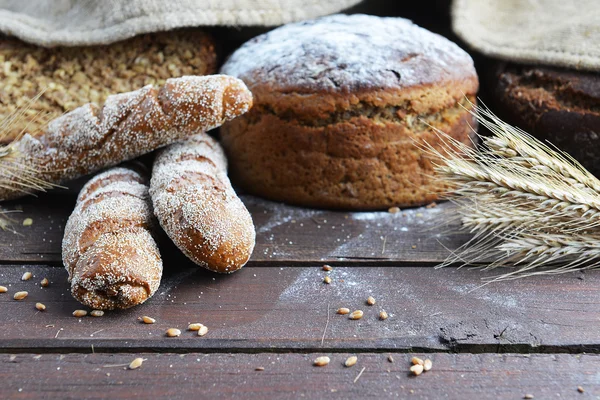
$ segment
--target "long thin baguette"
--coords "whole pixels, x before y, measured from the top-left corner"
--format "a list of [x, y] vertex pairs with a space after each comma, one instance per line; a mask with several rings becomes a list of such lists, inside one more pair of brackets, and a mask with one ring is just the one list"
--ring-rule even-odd
[[172, 145], [161, 151], [156, 157], [153, 168], [150, 189], [155, 214], [166, 233], [173, 241], [192, 261], [212, 271], [223, 273], [231, 273], [242, 267], [249, 259], [255, 245], [255, 231], [251, 216], [246, 208], [234, 191], [227, 176], [227, 162], [222, 148], [216, 141], [206, 134], [199, 134], [183, 142]]
[[190, 136], [219, 126], [225, 122], [247, 111], [252, 106], [252, 96], [242, 81], [225, 75], [207, 76], [189, 76], [170, 79], [159, 89], [149, 85], [136, 91], [109, 96], [102, 107], [91, 104], [84, 105], [52, 121], [44, 134], [35, 137], [27, 134], [12, 144], [6, 151], [10, 152], [14, 164], [23, 166], [20, 172], [0, 170], [0, 201], [22, 196], [27, 183], [40, 180], [56, 184], [85, 175], [136, 157]]
[[154, 294], [160, 283], [162, 272], [162, 262], [158, 248], [151, 234], [153, 220], [146, 176], [130, 168], [116, 167], [94, 177], [81, 190], [74, 210], [66, 224], [62, 250], [63, 262], [68, 272], [73, 296], [82, 303], [94, 309], [124, 309], [142, 303]]

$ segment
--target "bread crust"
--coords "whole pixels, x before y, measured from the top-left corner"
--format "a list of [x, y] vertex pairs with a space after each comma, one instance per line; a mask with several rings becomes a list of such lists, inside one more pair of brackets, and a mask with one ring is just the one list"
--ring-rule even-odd
[[154, 163], [150, 188], [155, 215], [166, 233], [188, 258], [204, 268], [221, 273], [231, 273], [241, 268], [250, 259], [255, 243], [255, 229], [250, 214], [233, 189], [227, 176], [227, 162], [223, 151], [218, 143], [207, 134], [199, 134], [183, 142], [172, 145], [159, 152]]
[[243, 79], [254, 95], [255, 106], [249, 113], [221, 127], [222, 143], [227, 152], [233, 181], [251, 193], [288, 203], [314, 207], [364, 210], [425, 204], [437, 199], [447, 189], [431, 178], [434, 173], [431, 159], [413, 144], [426, 141], [436, 147], [439, 140], [430, 127], [438, 128], [464, 144], [470, 144], [471, 126], [475, 125], [467, 99], [475, 102], [478, 80], [471, 58], [456, 45], [403, 19], [355, 15], [349, 16], [337, 15], [282, 27], [249, 41], [231, 56], [221, 71]]
[[[109, 96], [102, 107], [92, 104], [87, 104], [52, 121], [44, 134], [36, 137], [27, 134], [10, 146], [13, 163], [27, 169], [29, 177], [53, 183], [59, 183], [82, 176], [136, 157], [190, 136], [219, 126], [223, 123], [247, 111], [252, 106], [252, 95], [241, 80], [225, 75], [192, 76], [170, 79], [159, 89], [150, 85], [132, 92]], [[19, 175], [0, 170], [0, 178], [3, 184], [0, 190], [0, 199], [4, 200], [22, 196]]]
[[162, 262], [158, 248], [152, 235], [153, 219], [146, 178], [142, 173], [129, 168], [117, 167], [95, 176], [81, 190], [74, 210], [66, 223], [62, 249], [63, 262], [69, 274], [72, 295], [83, 304], [94, 309], [125, 309], [144, 302], [153, 295], [159, 286], [162, 274]]
[[593, 73], [540, 66], [526, 66], [502, 63], [494, 75], [495, 95], [498, 110], [507, 121], [520, 127], [540, 140], [549, 142], [571, 155], [594, 175], [600, 177], [600, 78], [597, 73]]

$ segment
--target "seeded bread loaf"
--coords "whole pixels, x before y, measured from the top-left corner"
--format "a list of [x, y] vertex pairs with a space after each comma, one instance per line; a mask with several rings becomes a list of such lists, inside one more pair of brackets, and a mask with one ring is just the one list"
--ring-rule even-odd
[[183, 142], [174, 144], [160, 151], [155, 160], [153, 168], [150, 189], [155, 215], [167, 234], [186, 256], [199, 265], [215, 272], [226, 273], [234, 272], [246, 264], [253, 250], [255, 242], [255, 232], [251, 216], [246, 208], [234, 191], [227, 176], [227, 163], [223, 150], [217, 142], [206, 134], [199, 134]]
[[246, 112], [252, 106], [252, 95], [242, 81], [232, 77], [220, 75], [198, 77], [192, 76], [170, 79], [159, 89], [150, 85], [132, 92], [109, 96], [101, 108], [92, 103], [78, 108], [52, 121], [44, 134], [35, 137], [27, 134], [4, 149], [6, 153], [0, 160], [2, 167], [9, 163], [20, 168], [17, 173], [11, 168], [0, 168], [0, 201], [23, 195], [23, 185], [36, 189], [32, 182], [36, 184], [41, 180], [53, 183], [60, 183], [136, 157], [190, 136], [219, 126], [224, 122]]
[[[34, 135], [44, 131], [46, 122], [87, 103], [103, 103], [109, 95], [132, 91], [147, 85], [163, 85], [168, 78], [190, 75], [208, 75], [216, 72], [216, 55], [214, 42], [210, 35], [200, 29], [184, 29], [172, 31], [141, 35], [128, 40], [101, 46], [43, 48], [10, 38], [0, 39], [0, 79], [2, 86], [0, 93], [0, 122], [15, 112], [25, 110], [25, 114], [3, 130], [1, 140], [10, 141], [25, 129]], [[40, 93], [39, 98], [29, 104]], [[35, 114], [40, 114], [39, 118], [34, 118]]]
[[434, 180], [431, 160], [413, 143], [425, 141], [436, 147], [439, 141], [428, 124], [445, 132], [463, 143], [469, 143], [472, 120], [465, 97], [474, 102], [478, 86], [478, 79], [470, 56], [449, 40], [421, 28], [404, 19], [357, 15], [335, 15], [320, 19], [287, 25], [252, 39], [235, 52], [222, 67], [221, 72], [241, 78], [253, 92], [255, 105], [248, 114], [221, 127], [222, 143], [228, 155], [232, 180], [249, 192], [272, 199], [305, 206], [351, 209], [384, 209], [389, 207], [425, 204], [438, 198], [438, 194], [446, 189]]
[[536, 66], [527, 66], [503, 63], [499, 66], [494, 79], [497, 108], [509, 122], [518, 126], [543, 141], [547, 141], [570, 154], [594, 175], [600, 176], [600, 74], [556, 68]]
[[117, 167], [95, 176], [83, 187], [78, 197], [76, 207], [67, 221], [62, 248], [63, 263], [68, 271], [72, 295], [83, 304], [95, 309], [123, 309], [142, 303], [154, 294], [160, 283], [162, 272], [162, 263], [159, 251], [151, 233], [153, 221], [146, 177], [141, 173], [129, 168]]

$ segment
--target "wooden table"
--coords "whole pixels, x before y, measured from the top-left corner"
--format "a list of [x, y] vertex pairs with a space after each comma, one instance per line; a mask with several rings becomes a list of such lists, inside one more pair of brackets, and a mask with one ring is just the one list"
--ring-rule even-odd
[[[220, 396], [246, 398], [347, 398], [388, 397], [426, 399], [520, 399], [529, 393], [537, 398], [600, 398], [600, 273], [593, 272], [537, 277], [482, 286], [482, 278], [499, 273], [463, 268], [432, 268], [470, 237], [455, 226], [446, 224], [443, 215], [454, 212], [450, 204], [391, 213], [356, 213], [310, 210], [280, 205], [247, 196], [243, 198], [253, 216], [257, 231], [257, 243], [251, 262], [239, 272], [229, 276], [217, 275], [194, 266], [163, 238], [161, 245], [165, 271], [160, 289], [148, 303], [126, 311], [108, 312], [102, 317], [74, 318], [71, 312], [83, 307], [71, 297], [60, 255], [62, 232], [76, 197], [72, 194], [49, 194], [8, 204], [23, 211], [14, 215], [16, 233], [0, 232], [0, 284], [8, 287], [10, 292], [0, 295], [0, 399], [162, 398], [216, 398]], [[415, 378], [407, 372], [413, 355], [433, 360], [433, 370]], [[336, 313], [339, 307], [364, 310], [364, 317], [356, 322]], [[210, 331], [204, 338], [185, 330], [191, 322], [202, 322]], [[136, 356], [146, 359], [141, 368], [132, 371], [125, 368]], [[323, 284], [323, 263], [332, 265], [331, 284]], [[312, 366], [317, 356], [329, 356], [332, 362], [324, 367]], [[184, 331], [179, 338], [167, 338], [164, 331], [173, 327]], [[24, 301], [13, 301], [13, 293], [24, 290], [30, 293]], [[157, 319], [154, 325], [146, 325], [137, 321], [143, 314]], [[348, 368], [342, 364], [351, 355], [358, 355], [358, 364]], [[34, 306], [37, 301], [46, 304], [47, 310], [39, 313]], [[52, 283], [45, 289], [38, 284], [45, 276]], [[20, 280], [25, 271], [33, 272], [33, 280]], [[390, 315], [384, 322], [377, 317], [383, 309]], [[377, 299], [373, 307], [366, 304], [368, 295]], [[21, 226], [24, 218], [32, 218], [32, 226]]]

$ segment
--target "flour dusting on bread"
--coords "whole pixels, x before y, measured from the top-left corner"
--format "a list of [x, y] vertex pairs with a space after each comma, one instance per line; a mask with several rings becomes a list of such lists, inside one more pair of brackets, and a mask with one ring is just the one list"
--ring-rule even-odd
[[154, 294], [160, 283], [162, 272], [162, 263], [159, 251], [151, 233], [153, 218], [146, 180], [140, 173], [128, 168], [117, 167], [100, 174], [90, 180], [80, 192], [75, 209], [66, 224], [63, 242], [63, 262], [68, 271], [73, 296], [84, 304], [95, 309], [104, 309], [127, 308], [142, 303]]
[[255, 231], [251, 217], [244, 205], [235, 193], [226, 174], [227, 166], [226, 158], [219, 144], [207, 134], [199, 134], [183, 142], [172, 145], [160, 152], [154, 163], [150, 189], [155, 213], [162, 227], [177, 246], [193, 261], [199, 265], [216, 272], [229, 273], [241, 268], [248, 260], [253, 250], [255, 241]]
[[[136, 91], [109, 96], [102, 107], [89, 103], [50, 122], [46, 133], [36, 137], [26, 134], [13, 145], [24, 166], [30, 167], [39, 172], [38, 178], [53, 183], [60, 183], [139, 156], [195, 134], [218, 127], [224, 122], [246, 112], [252, 106], [252, 96], [242, 81], [225, 75], [201, 76], [192, 76], [170, 79], [159, 89], [150, 85]], [[9, 199], [22, 195], [10, 184], [0, 189], [0, 199]], [[11, 177], [6, 175], [6, 180], [10, 183]]]

